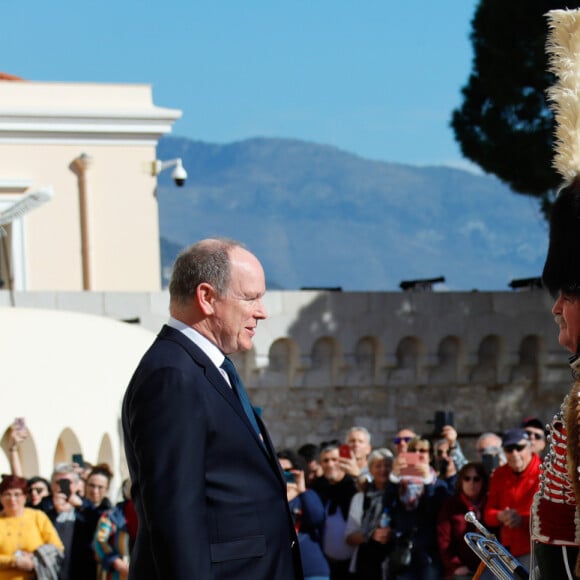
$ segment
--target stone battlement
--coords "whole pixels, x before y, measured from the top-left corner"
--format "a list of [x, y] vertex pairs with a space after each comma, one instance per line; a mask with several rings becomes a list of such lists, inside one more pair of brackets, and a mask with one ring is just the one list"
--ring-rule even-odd
[[[292, 446], [342, 436], [348, 427], [357, 423], [370, 429], [375, 445], [387, 443], [398, 428], [412, 425], [417, 431], [429, 433], [435, 410], [453, 410], [458, 431], [467, 439], [485, 430], [500, 431], [518, 424], [524, 416], [532, 415], [548, 421], [572, 383], [566, 353], [557, 343], [557, 330], [551, 314], [552, 299], [546, 292], [538, 290], [514, 292], [478, 292], [464, 293], [269, 291], [264, 301], [270, 318], [260, 323], [252, 352], [234, 356], [254, 404], [260, 407], [277, 446]], [[149, 293], [91, 292], [16, 292], [15, 306], [79, 311], [134, 322], [156, 332], [168, 317], [168, 292]], [[1, 291], [0, 305], [9, 306], [8, 292]]]

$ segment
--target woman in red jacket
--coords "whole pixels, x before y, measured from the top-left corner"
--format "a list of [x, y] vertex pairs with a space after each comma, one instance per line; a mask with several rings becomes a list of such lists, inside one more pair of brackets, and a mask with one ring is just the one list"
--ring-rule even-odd
[[467, 532], [476, 532], [475, 526], [466, 522], [464, 516], [469, 511], [473, 511], [478, 520], [482, 519], [488, 486], [488, 476], [482, 463], [471, 462], [464, 465], [458, 474], [455, 486], [455, 494], [446, 499], [439, 514], [437, 528], [440, 553], [444, 568], [446, 580], [471, 579], [478, 566], [480, 561], [478, 557], [464, 541], [464, 537]]

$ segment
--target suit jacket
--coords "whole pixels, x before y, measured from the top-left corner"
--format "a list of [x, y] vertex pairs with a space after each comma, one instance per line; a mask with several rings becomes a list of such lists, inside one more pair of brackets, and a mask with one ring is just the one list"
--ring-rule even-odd
[[202, 350], [178, 330], [165, 326], [141, 361], [124, 396], [122, 416], [126, 455], [132, 482], [132, 493], [139, 520], [136, 542], [131, 555], [130, 579], [139, 580], [226, 580], [293, 580], [302, 578], [299, 549], [286, 496], [286, 485], [267, 431], [259, 419], [265, 445], [259, 439], [248, 420], [238, 399], [219, 371]]

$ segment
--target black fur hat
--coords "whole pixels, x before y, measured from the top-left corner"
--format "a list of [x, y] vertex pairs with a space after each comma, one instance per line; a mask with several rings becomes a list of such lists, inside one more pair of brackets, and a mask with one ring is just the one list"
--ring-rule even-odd
[[550, 225], [549, 248], [542, 276], [543, 284], [553, 296], [562, 291], [569, 294], [580, 295], [580, 176], [576, 176], [572, 182], [560, 191], [551, 211], [550, 218]]

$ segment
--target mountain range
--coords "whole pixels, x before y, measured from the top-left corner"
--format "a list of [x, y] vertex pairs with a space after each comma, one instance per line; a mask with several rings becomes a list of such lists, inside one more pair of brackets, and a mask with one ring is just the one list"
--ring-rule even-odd
[[168, 170], [159, 176], [157, 194], [158, 198], [164, 286], [177, 250], [201, 238], [219, 235], [241, 240], [263, 261], [269, 289], [297, 289], [305, 287], [329, 287], [352, 291], [397, 291], [401, 281], [444, 276], [445, 282], [434, 287], [440, 290], [507, 290], [512, 279], [540, 276], [547, 249], [547, 227], [535, 199], [516, 194], [494, 177], [445, 166], [422, 167], [365, 159], [331, 146], [289, 139], [255, 138], [229, 144], [211, 144], [179, 137], [165, 137], [158, 142], [158, 159], [181, 158], [189, 176], [184, 187], [176, 187]]

